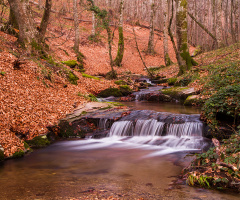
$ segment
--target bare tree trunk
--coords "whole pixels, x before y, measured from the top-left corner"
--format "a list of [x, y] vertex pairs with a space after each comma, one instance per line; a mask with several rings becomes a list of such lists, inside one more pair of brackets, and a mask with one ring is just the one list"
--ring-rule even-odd
[[52, 0], [46, 0], [43, 17], [41, 23], [39, 33], [39, 41], [44, 42], [44, 39], [46, 32], [49, 21], [52, 5]]
[[187, 1], [185, 0], [176, 0], [177, 11], [176, 16], [176, 30], [177, 42], [178, 50], [180, 57], [179, 64], [180, 64], [179, 68], [179, 72], [178, 75], [181, 75], [185, 73], [185, 71], [190, 70], [192, 66], [197, 64], [190, 55], [189, 53], [188, 44], [187, 23]]
[[75, 35], [74, 48], [75, 52], [77, 52], [78, 54], [79, 50], [79, 46], [80, 40], [79, 42], [80, 32], [79, 28], [78, 9], [78, 5], [77, 0], [73, 0], [74, 14], [74, 23]]
[[96, 19], [95, 14], [96, 13], [92, 12], [92, 31], [91, 35], [94, 36], [96, 35], [96, 22], [95, 17]]
[[217, 44], [218, 48], [222, 46], [222, 0], [217, 0], [217, 13], [216, 32]]
[[38, 0], [38, 5], [39, 9], [42, 9], [42, 0]]
[[150, 13], [151, 11], [150, 18], [150, 32], [148, 46], [148, 51], [146, 51], [150, 54], [154, 54], [154, 25], [155, 9], [155, 0], [150, 0], [151, 9]]
[[239, 12], [240, 14], [239, 8], [239, 4], [240, 4], [239, 0], [235, 0], [234, 9], [233, 8], [234, 12], [235, 20], [234, 22], [235, 26], [235, 31], [234, 31], [235, 33], [236, 43], [239, 39], [239, 19], [240, 21], [239, 16]]
[[165, 65], [168, 66], [172, 63], [172, 62], [169, 56], [168, 49], [168, 28], [169, 24], [168, 19], [169, 14], [168, 11], [168, 0], [163, 0], [162, 3], [164, 18], [164, 25], [163, 30], [164, 36], [163, 40], [164, 46], [164, 57]]
[[21, 0], [8, 0], [8, 1], [10, 5], [10, 9], [12, 10], [16, 20], [19, 27], [19, 35], [18, 40], [22, 46], [27, 47], [28, 47], [31, 42], [33, 42], [33, 40], [36, 40], [37, 30], [35, 26], [32, 14], [30, 9], [29, 2], [28, 0], [23, 1]]
[[118, 66], [121, 66], [122, 61], [124, 52], [124, 45], [123, 28], [123, 20], [124, 4], [124, 0], [121, 0], [119, 10], [120, 15], [119, 20], [119, 25], [118, 27], [119, 35], [118, 50], [116, 58], [114, 61], [114, 64]]

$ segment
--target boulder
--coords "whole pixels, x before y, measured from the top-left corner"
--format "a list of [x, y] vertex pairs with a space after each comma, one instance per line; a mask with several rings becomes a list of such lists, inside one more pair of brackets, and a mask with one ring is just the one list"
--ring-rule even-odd
[[194, 88], [182, 87], [171, 87], [173, 88], [163, 89], [162, 92], [163, 94], [168, 95], [174, 99], [182, 101], [186, 100], [188, 96], [195, 95], [196, 93], [195, 89]]

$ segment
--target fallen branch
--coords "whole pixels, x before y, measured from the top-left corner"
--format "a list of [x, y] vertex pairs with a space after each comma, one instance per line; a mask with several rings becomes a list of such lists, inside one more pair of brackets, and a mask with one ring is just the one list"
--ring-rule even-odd
[[209, 31], [208, 30], [204, 25], [197, 21], [197, 20], [192, 14], [188, 12], [188, 14], [193, 20], [194, 21], [209, 35], [216, 41], [217, 41], [216, 37]]

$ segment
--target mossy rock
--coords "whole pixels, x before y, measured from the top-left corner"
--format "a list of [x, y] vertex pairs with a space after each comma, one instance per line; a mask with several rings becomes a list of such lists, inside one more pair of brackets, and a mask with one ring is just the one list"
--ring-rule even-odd
[[24, 156], [25, 154], [26, 153], [22, 150], [19, 150], [13, 154], [12, 157], [13, 158], [20, 158]]
[[184, 77], [180, 79], [177, 79], [174, 84], [174, 86], [177, 86], [184, 87], [189, 85], [190, 82], [191, 84], [192, 78], [191, 76], [187, 77]]
[[199, 44], [194, 51], [192, 55], [192, 57], [194, 57], [202, 53], [202, 48]]
[[104, 98], [112, 96], [116, 97], [120, 97], [123, 96], [122, 91], [121, 93], [120, 89], [116, 88], [110, 88], [106, 89], [102, 91], [98, 94], [98, 96]]
[[106, 79], [111, 80], [118, 78], [117, 77], [117, 72], [115, 71], [111, 71], [109, 72], [105, 75], [105, 77]]
[[171, 87], [173, 88], [163, 89], [162, 88], [162, 93], [166, 95], [168, 95], [175, 99], [180, 100], [185, 100], [188, 96], [193, 95], [196, 93], [194, 89], [195, 88], [179, 87]]
[[4, 150], [3, 152], [0, 148], [0, 162], [4, 160], [5, 156], [4, 155]]
[[79, 80], [79, 78], [71, 71], [69, 71], [68, 74], [68, 79], [71, 84], [77, 85], [77, 80]]
[[32, 148], [40, 148], [48, 146], [50, 143], [46, 136], [38, 136], [36, 137], [31, 140], [27, 140], [26, 143]]
[[132, 89], [127, 85], [124, 85], [120, 86], [120, 92], [121, 92], [123, 96], [127, 96], [131, 94], [132, 93]]
[[70, 67], [71, 68], [76, 68], [74, 67], [78, 66], [78, 64], [76, 60], [70, 60], [66, 61], [62, 61], [62, 63]]
[[168, 82], [168, 85], [173, 85], [177, 82], [177, 78], [172, 77], [174, 78], [169, 78], [167, 82]]
[[199, 105], [200, 104], [199, 97], [198, 95], [190, 95], [192, 96], [188, 96], [186, 100], [184, 102], [185, 107], [186, 106]]
[[[64, 138], [78, 137], [83, 138], [85, 137], [86, 133], [92, 132], [93, 131], [85, 119], [80, 119], [72, 122], [70, 122], [66, 120], [61, 120], [59, 124], [59, 131], [58, 136]], [[84, 112], [83, 110], [82, 114], [86, 114], [85, 110]]]
[[127, 82], [123, 80], [118, 80], [114, 82], [115, 84], [120, 85], [127, 85]]

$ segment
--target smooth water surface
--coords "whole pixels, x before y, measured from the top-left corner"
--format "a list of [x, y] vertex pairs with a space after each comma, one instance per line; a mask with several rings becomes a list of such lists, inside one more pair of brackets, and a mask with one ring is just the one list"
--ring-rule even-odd
[[185, 158], [186, 153], [176, 153], [163, 156], [148, 156], [157, 151], [156, 149], [146, 148], [139, 146], [125, 146], [112, 143], [102, 142], [98, 140], [76, 140], [70, 141], [58, 142], [44, 149], [38, 150], [21, 159], [7, 161], [0, 168], [0, 199], [7, 200], [19, 199], [20, 200], [36, 199], [40, 200], [63, 199], [105, 199], [112, 197], [115, 199], [165, 199], [227, 199], [231, 200], [240, 199], [238, 196], [209, 190], [197, 189], [183, 185], [176, 185], [172, 183], [181, 172], [183, 166], [187, 165], [190, 161], [189, 157]]
[[156, 102], [138, 101], [133, 101], [131, 102], [120, 102], [122, 103], [127, 106], [128, 106], [137, 110], [153, 110], [159, 112], [169, 112], [179, 114], [200, 114], [201, 112], [201, 107], [185, 106], [178, 103], [160, 102]]

